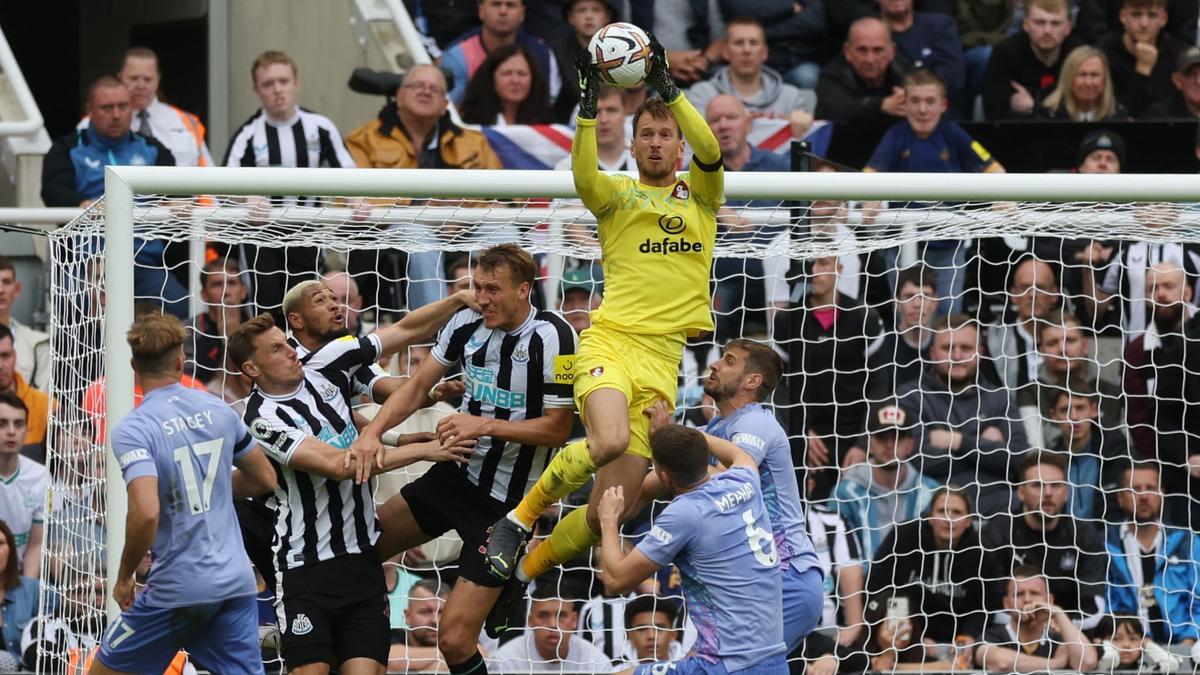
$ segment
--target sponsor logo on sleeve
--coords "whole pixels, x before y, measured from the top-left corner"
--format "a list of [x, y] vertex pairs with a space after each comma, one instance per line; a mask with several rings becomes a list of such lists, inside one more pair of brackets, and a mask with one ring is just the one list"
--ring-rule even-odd
[[138, 461], [150, 461], [150, 456], [148, 450], [144, 449], [134, 449], [123, 454], [118, 457], [119, 464], [123, 467], [127, 467], [131, 464]]
[[751, 447], [761, 451], [766, 448], [764, 439], [749, 433], [742, 432], [735, 435], [729, 440], [736, 445], [742, 445]]
[[648, 532], [648, 536], [654, 539], [664, 545], [670, 544], [673, 539], [673, 535], [658, 525], [654, 525]]
[[573, 383], [575, 376], [575, 355], [561, 355], [555, 357], [553, 363], [553, 374], [555, 382], [564, 383]]

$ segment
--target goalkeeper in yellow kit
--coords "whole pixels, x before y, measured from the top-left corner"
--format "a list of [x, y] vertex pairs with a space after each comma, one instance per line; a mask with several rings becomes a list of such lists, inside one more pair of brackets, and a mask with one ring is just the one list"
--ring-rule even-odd
[[[709, 282], [724, 180], [720, 147], [709, 126], [671, 80], [663, 47], [651, 35], [649, 80], [662, 98], [648, 100], [634, 114], [632, 152], [640, 175], [636, 181], [624, 175], [605, 175], [598, 170], [596, 116], [599, 81], [596, 68], [586, 51], [576, 62], [580, 77], [581, 100], [572, 152], [572, 169], [577, 192], [598, 223], [606, 290], [602, 305], [592, 313], [592, 327], [583, 332], [574, 363], [556, 363], [556, 375], [573, 378], [574, 398], [587, 430], [586, 438], [561, 449], [519, 506], [493, 525], [486, 552], [492, 574], [506, 580], [516, 571], [519, 582], [526, 582], [585, 551], [600, 538], [596, 506], [608, 487], [623, 485], [627, 505], [633, 505], [650, 463], [649, 426], [643, 411], [660, 399], [675, 402], [680, 359], [686, 338], [712, 329]], [[597, 476], [588, 508], [574, 510], [560, 522], [546, 541], [517, 563], [534, 524], [546, 508], [587, 482], [593, 474]], [[683, 155], [685, 138], [693, 151], [690, 171], [676, 178], [676, 168]]]

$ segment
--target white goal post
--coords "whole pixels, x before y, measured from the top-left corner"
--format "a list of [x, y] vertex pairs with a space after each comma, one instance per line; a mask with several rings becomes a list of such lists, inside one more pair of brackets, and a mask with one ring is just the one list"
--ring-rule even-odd
[[[104, 207], [104, 283], [107, 299], [105, 314], [105, 358], [107, 427], [108, 431], [133, 408], [134, 380], [125, 335], [134, 319], [134, 243], [135, 195], [337, 195], [347, 197], [409, 197], [461, 199], [466, 185], [472, 198], [576, 198], [570, 172], [501, 170], [383, 170], [371, 169], [197, 168], [110, 166], [106, 168]], [[1070, 202], [1200, 202], [1200, 175], [967, 174], [871, 173], [729, 173], [725, 176], [727, 200], [769, 199], [774, 201], [832, 199], [854, 201], [883, 200], [921, 201]], [[107, 461], [106, 470], [107, 530], [108, 607], [111, 616], [117, 610], [111, 597], [112, 571], [118, 568], [123, 540], [126, 509], [124, 485], [117, 462]], [[1069, 228], [1051, 218], [1014, 220], [1014, 234], [1046, 233], [1065, 234]], [[1186, 213], [1169, 230], [1200, 228], [1200, 214]], [[1010, 214], [998, 211], [993, 218], [1008, 219]], [[104, 439], [111, 458], [111, 441]], [[937, 238], [936, 230], [926, 238]]]

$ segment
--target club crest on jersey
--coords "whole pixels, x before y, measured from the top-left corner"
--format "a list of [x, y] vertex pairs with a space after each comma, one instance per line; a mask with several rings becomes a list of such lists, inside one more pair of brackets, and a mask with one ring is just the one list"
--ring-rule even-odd
[[685, 200], [689, 198], [690, 192], [686, 182], [680, 179], [676, 184], [672, 194], [675, 199]]
[[293, 635], [300, 636], [310, 633], [313, 629], [313, 625], [310, 619], [303, 613], [301, 613], [296, 615], [291, 625], [291, 630]]
[[332, 401], [338, 396], [338, 389], [331, 383], [326, 383], [321, 386], [320, 391], [322, 398], [326, 401]]
[[590, 375], [595, 378], [599, 378], [603, 374], [604, 370], [603, 366], [599, 366], [594, 368], [590, 371]]
[[527, 363], [530, 357], [526, 346], [522, 344], [517, 346], [511, 356], [514, 363]]

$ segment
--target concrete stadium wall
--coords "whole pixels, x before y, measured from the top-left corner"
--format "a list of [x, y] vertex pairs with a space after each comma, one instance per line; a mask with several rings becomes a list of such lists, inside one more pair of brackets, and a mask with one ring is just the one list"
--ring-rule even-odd
[[[249, 67], [258, 54], [269, 49], [283, 50], [298, 63], [300, 86], [299, 105], [330, 117], [344, 135], [376, 115], [383, 101], [379, 98], [352, 93], [346, 85], [352, 70], [361, 66], [383, 69], [386, 65], [380, 51], [371, 44], [360, 48], [350, 27], [351, 0], [230, 0], [229, 5], [229, 31], [228, 116], [231, 134], [261, 105], [253, 91]], [[213, 139], [213, 153], [220, 158], [228, 139]]]

